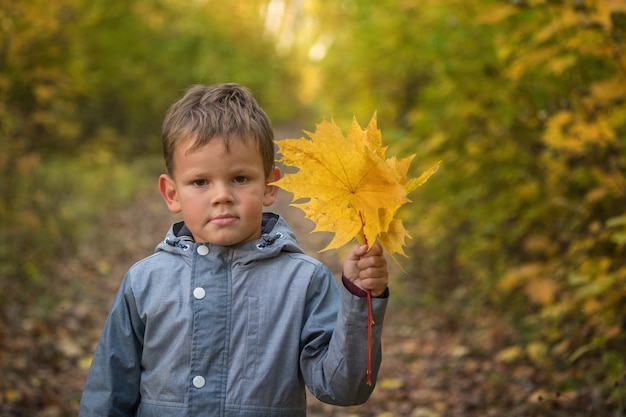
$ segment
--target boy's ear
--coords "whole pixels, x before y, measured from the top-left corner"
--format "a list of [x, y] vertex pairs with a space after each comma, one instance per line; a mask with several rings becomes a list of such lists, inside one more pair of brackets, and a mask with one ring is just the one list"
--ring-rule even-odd
[[266, 183], [267, 183], [263, 203], [264, 206], [269, 206], [275, 202], [279, 189], [280, 188], [274, 185], [269, 185], [269, 183], [280, 180], [281, 173], [279, 168], [275, 167], [268, 177]]
[[165, 201], [168, 208], [172, 213], [178, 213], [182, 210], [178, 199], [177, 192], [173, 178], [166, 174], [162, 174], [159, 178], [159, 190], [162, 196]]

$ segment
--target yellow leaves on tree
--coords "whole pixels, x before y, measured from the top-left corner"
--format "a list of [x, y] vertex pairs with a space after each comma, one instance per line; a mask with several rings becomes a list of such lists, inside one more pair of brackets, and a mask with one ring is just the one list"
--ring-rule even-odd
[[337, 248], [355, 239], [371, 246], [377, 239], [391, 256], [396, 253], [404, 255], [403, 247], [408, 234], [401, 221], [395, 218], [397, 210], [409, 201], [407, 194], [423, 184], [439, 168], [439, 162], [415, 179], [408, 179], [407, 174], [413, 155], [399, 161], [394, 157], [386, 159], [380, 131], [377, 126], [375, 113], [364, 130], [354, 118], [346, 137], [335, 123], [324, 121], [317, 125], [315, 133], [305, 132], [311, 138], [287, 139], [277, 142], [282, 157], [279, 162], [299, 168], [296, 173], [286, 175], [274, 184], [294, 194], [294, 200], [307, 199], [309, 201], [292, 203], [296, 207], [302, 209], [307, 217], [315, 223], [314, 231], [326, 231], [334, 233], [334, 238], [324, 250]]

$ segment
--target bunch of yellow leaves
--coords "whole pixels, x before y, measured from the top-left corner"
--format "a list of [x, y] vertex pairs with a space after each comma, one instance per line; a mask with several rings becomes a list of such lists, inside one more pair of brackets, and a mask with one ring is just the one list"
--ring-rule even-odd
[[295, 173], [286, 175], [274, 184], [294, 194], [294, 200], [309, 199], [291, 204], [303, 210], [307, 218], [315, 223], [314, 231], [325, 231], [334, 233], [334, 237], [324, 250], [340, 247], [356, 238], [361, 243], [367, 243], [370, 248], [377, 239], [393, 259], [395, 253], [406, 256], [403, 249], [408, 233], [401, 220], [395, 218], [398, 209], [409, 200], [406, 195], [423, 184], [437, 171], [440, 161], [416, 178], [408, 180], [407, 175], [410, 164], [415, 155], [399, 160], [394, 157], [386, 159], [386, 147], [382, 147], [381, 131], [377, 127], [375, 112], [365, 130], [354, 119], [345, 137], [336, 123], [324, 121], [317, 125], [315, 133], [305, 132], [310, 138], [288, 139], [276, 141], [282, 158], [278, 162], [300, 169]]

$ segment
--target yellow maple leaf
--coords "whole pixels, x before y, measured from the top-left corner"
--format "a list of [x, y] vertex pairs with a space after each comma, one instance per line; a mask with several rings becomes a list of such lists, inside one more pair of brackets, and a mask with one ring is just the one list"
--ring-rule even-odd
[[315, 132], [305, 132], [310, 138], [286, 139], [276, 142], [282, 157], [278, 162], [299, 168], [297, 172], [286, 175], [274, 184], [294, 194], [294, 206], [304, 211], [306, 217], [315, 223], [314, 231], [325, 231], [334, 233], [333, 239], [324, 250], [337, 248], [355, 239], [371, 246], [377, 239], [392, 257], [395, 253], [405, 255], [403, 249], [408, 233], [400, 220], [395, 218], [397, 210], [409, 201], [407, 194], [423, 184], [437, 171], [440, 161], [415, 179], [408, 179], [408, 171], [414, 155], [398, 160], [394, 157], [386, 159], [386, 148], [382, 146], [381, 132], [377, 127], [375, 112], [367, 127], [363, 130], [354, 117], [346, 137], [334, 122], [324, 121], [317, 125]]

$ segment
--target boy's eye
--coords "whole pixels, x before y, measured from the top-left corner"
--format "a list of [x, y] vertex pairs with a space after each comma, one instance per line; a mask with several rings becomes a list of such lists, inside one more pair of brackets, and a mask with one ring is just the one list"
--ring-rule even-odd
[[202, 179], [198, 179], [193, 181], [193, 185], [198, 186], [203, 186], [207, 184], [207, 181]]
[[247, 181], [247, 177], [243, 176], [236, 176], [233, 181], [236, 183], [243, 183]]

